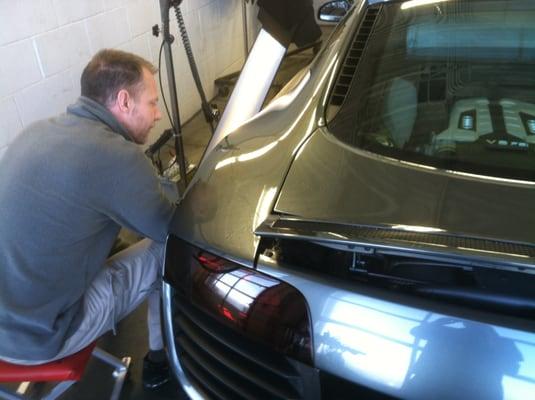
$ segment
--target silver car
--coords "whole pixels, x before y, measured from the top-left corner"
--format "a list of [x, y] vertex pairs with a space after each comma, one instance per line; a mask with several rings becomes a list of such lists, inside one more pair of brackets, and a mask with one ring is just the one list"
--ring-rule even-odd
[[412, 399], [535, 399], [535, 19], [535, 3], [528, 0], [411, 0], [380, 2], [356, 1], [310, 66], [296, 76], [267, 107], [221, 142], [205, 157], [177, 211], [167, 245], [164, 284], [164, 317], [173, 370], [190, 398], [299, 399], [407, 398]]

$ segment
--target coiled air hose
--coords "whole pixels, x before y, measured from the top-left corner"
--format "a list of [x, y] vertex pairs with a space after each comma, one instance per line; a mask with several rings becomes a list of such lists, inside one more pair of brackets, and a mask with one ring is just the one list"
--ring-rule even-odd
[[197, 90], [201, 99], [201, 108], [205, 118], [210, 126], [212, 134], [215, 132], [214, 121], [214, 116], [211, 108], [206, 98], [195, 60], [186, 28], [179, 4], [175, 3], [173, 5], [180, 33], [190, 68]]

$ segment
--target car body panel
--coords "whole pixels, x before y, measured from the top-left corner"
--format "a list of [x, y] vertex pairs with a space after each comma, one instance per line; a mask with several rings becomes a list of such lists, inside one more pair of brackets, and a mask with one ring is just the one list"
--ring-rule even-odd
[[[322, 109], [318, 104], [322, 104], [325, 96], [325, 85], [333, 76], [340, 57], [340, 50], [345, 43], [336, 39], [325, 52], [322, 63], [313, 63], [303, 77], [307, 82], [295, 89], [300, 91], [299, 96], [289, 93], [276, 99], [257, 115], [236, 130], [204, 158], [171, 222], [171, 233], [181, 237], [188, 237], [194, 243], [199, 242], [217, 254], [232, 256], [234, 260], [247, 260], [254, 257], [257, 241], [253, 231], [268, 215], [294, 155], [305, 140], [316, 128]], [[288, 122], [288, 115], [293, 115], [292, 122]], [[352, 29], [350, 25], [338, 29]], [[248, 176], [246, 181], [240, 177]]]
[[[267, 237], [261, 225], [278, 217], [387, 228], [406, 226], [466, 238], [497, 240], [534, 248], [535, 241], [535, 214], [533, 208], [535, 192], [533, 183], [443, 170], [399, 161], [352, 148], [333, 137], [325, 123], [325, 105], [340, 62], [365, 2], [361, 2], [335, 33], [333, 39], [290, 91], [275, 101], [216, 146], [204, 159], [179, 206], [172, 223], [171, 233], [186, 242], [248, 268], [252, 268], [295, 287], [307, 299], [313, 331], [314, 367], [354, 383], [394, 397], [425, 399], [433, 398], [522, 399], [533, 397], [535, 390], [535, 323], [531, 320], [409, 295], [315, 273], [305, 267], [297, 269], [267, 257], [259, 251], [259, 243]], [[166, 283], [166, 307], [168, 337], [172, 337], [170, 302], [172, 288]], [[414, 251], [421, 243], [400, 243], [396, 250]], [[196, 389], [181, 375], [190, 396], [195, 397]], [[287, 231], [287, 239], [303, 240], [295, 232]], [[321, 237], [306, 237], [323, 245], [328, 241]], [[501, 254], [494, 254], [496, 263], [505, 258]], [[181, 362], [172, 351], [175, 367]], [[532, 255], [523, 262], [533, 264]], [[348, 185], [336, 185], [341, 181], [352, 182]], [[461, 258], [467, 255], [460, 251], [455, 255]]]
[[[277, 212], [304, 218], [348, 224], [399, 225], [413, 225], [466, 236], [481, 237], [529, 243], [535, 243], [535, 214], [526, 209], [525, 204], [535, 204], [535, 184], [530, 182], [521, 183], [503, 179], [492, 180], [488, 177], [466, 176], [389, 159], [351, 148], [330, 135], [325, 127], [308, 139], [293, 163], [275, 206]], [[340, 181], [351, 183], [346, 185], [338, 185]]]
[[448, 305], [442, 305], [364, 286], [345, 283], [332, 279], [323, 279], [275, 265], [265, 258], [260, 258], [259, 270], [293, 285], [308, 299], [313, 325], [316, 367], [398, 398], [430, 399], [476, 398], [481, 399], [525, 399], [535, 392], [535, 325], [511, 318], [497, 318], [491, 314]]

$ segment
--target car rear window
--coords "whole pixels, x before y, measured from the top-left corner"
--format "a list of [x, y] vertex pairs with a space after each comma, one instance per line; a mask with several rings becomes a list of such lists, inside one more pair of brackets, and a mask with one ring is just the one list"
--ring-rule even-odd
[[374, 6], [373, 20], [363, 16], [360, 28], [356, 31], [344, 65], [352, 58], [358, 45], [362, 51], [343, 101], [330, 102], [338, 111], [328, 125], [331, 132], [339, 139], [357, 148], [394, 158], [439, 168], [493, 176], [535, 181], [535, 2], [530, 0], [488, 1], [441, 1], [413, 0]]

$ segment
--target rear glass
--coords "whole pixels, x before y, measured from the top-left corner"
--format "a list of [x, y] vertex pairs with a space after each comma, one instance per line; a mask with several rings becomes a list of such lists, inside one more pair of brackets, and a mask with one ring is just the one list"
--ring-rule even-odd
[[535, 2], [530, 0], [522, 1], [436, 1], [414, 0], [410, 1], [383, 4], [374, 21], [349, 91], [336, 116], [329, 124], [330, 131], [341, 140], [355, 147], [391, 157], [441, 168], [508, 178], [535, 180]]

